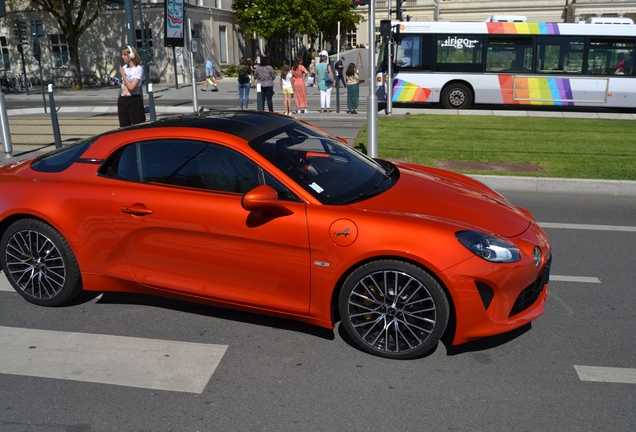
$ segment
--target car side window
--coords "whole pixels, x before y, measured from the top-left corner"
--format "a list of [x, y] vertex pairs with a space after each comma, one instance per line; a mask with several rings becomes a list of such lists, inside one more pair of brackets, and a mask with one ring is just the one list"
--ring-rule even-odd
[[300, 200], [284, 186], [250, 160], [237, 152], [219, 145], [187, 140], [155, 140], [128, 145], [110, 158], [105, 165], [100, 168], [100, 173], [111, 177], [134, 182], [164, 184], [217, 191], [243, 194], [263, 183], [270, 185], [279, 193], [280, 200], [296, 201]]

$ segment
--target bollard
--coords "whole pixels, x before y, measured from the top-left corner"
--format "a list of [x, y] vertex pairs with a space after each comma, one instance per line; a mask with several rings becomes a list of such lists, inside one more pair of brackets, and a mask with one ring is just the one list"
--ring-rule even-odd
[[62, 147], [61, 143], [61, 139], [56, 107], [55, 105], [53, 93], [53, 84], [48, 84], [49, 101], [49, 105], [51, 113], [51, 117], [56, 150]]
[[259, 111], [263, 111], [264, 109], [264, 103], [262, 98], [261, 85], [260, 83], [257, 83], [256, 87], [257, 91], [257, 110]]
[[0, 124], [2, 139], [3, 150], [5, 154], [5, 158], [12, 158], [12, 143], [11, 139], [5, 102], [4, 93], [0, 92]]
[[336, 70], [334, 79], [336, 80], [336, 113], [340, 113], [340, 104], [339, 85], [339, 72]]
[[152, 83], [149, 83], [148, 86], [149, 106], [149, 110], [151, 122], [156, 120], [156, 114], [154, 98]]

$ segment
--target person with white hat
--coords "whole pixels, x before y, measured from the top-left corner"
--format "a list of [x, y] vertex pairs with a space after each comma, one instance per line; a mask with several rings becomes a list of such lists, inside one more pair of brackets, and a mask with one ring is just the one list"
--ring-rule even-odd
[[334, 75], [330, 65], [328, 56], [320, 55], [320, 63], [316, 66], [316, 70], [318, 79], [317, 82], [320, 93], [321, 109], [320, 113], [330, 113], [330, 109], [331, 89], [335, 86], [334, 79]]

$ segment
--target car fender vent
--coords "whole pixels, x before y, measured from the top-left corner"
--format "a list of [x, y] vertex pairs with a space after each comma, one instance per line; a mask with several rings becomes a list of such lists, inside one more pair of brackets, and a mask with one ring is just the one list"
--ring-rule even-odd
[[494, 295], [494, 290], [487, 284], [479, 281], [475, 281], [475, 284], [485, 308], [487, 311], [493, 299]]

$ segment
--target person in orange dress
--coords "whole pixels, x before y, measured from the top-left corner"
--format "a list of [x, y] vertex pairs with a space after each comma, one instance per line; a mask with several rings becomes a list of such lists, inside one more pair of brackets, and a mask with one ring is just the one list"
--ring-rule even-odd
[[307, 113], [308, 111], [306, 92], [306, 79], [308, 75], [308, 71], [302, 64], [298, 58], [294, 60], [294, 63], [292, 69], [293, 85], [295, 102], [297, 109], [297, 113]]

